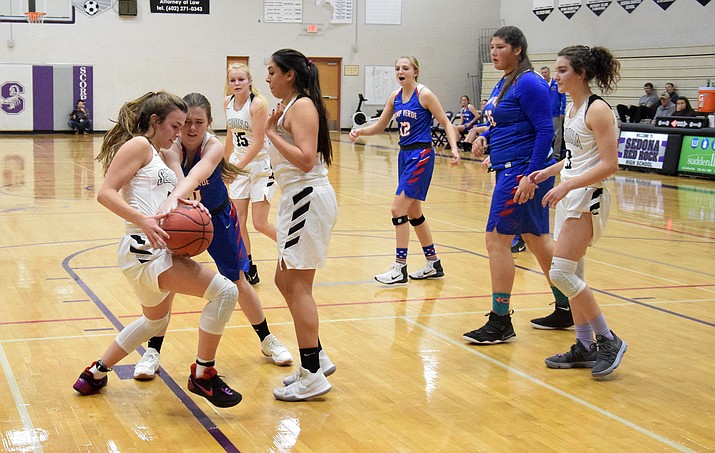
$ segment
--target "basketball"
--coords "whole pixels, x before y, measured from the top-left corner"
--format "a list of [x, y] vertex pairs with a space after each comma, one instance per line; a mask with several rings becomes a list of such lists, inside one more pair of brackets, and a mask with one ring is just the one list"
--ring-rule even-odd
[[169, 213], [163, 222], [162, 227], [170, 236], [167, 241], [167, 247], [175, 255], [192, 257], [201, 253], [209, 247], [213, 237], [213, 225], [209, 215], [197, 208], [187, 205], [181, 205]]

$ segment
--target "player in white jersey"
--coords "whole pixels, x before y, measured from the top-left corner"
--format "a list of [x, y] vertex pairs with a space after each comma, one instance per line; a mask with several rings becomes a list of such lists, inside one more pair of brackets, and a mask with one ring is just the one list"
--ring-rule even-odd
[[[107, 375], [117, 363], [154, 335], [163, 330], [169, 321], [171, 306], [175, 292], [209, 299], [200, 317], [198, 347], [196, 363], [192, 364], [188, 384], [189, 391], [204, 397], [218, 407], [230, 407], [239, 403], [243, 397], [225, 384], [214, 368], [216, 351], [224, 329], [236, 305], [238, 292], [235, 284], [216, 272], [186, 257], [174, 256], [165, 248], [168, 235], [161, 227], [161, 222], [168, 212], [161, 209], [163, 203], [176, 186], [176, 175], [160, 158], [158, 151], [171, 147], [184, 125], [188, 108], [184, 101], [173, 94], [152, 92], [122, 106], [116, 126], [105, 135], [101, 151], [97, 159], [103, 163], [105, 178], [96, 196], [99, 202], [126, 221], [126, 234], [120, 243], [118, 255], [120, 267], [134, 289], [142, 304], [142, 316], [125, 327], [100, 358], [85, 369], [72, 387], [82, 395], [95, 394], [108, 383]], [[182, 202], [206, 209], [197, 201], [184, 200]]]
[[294, 374], [283, 378], [284, 387], [278, 387], [273, 392], [276, 399], [287, 401], [299, 401], [327, 393], [332, 388], [326, 377], [335, 371], [335, 366], [323, 351], [318, 335], [319, 322], [317, 308], [312, 292], [316, 269], [325, 263], [330, 235], [337, 218], [337, 203], [334, 191], [327, 177], [327, 169], [332, 159], [332, 146], [329, 134], [326, 108], [322, 100], [317, 67], [301, 53], [290, 49], [283, 49], [274, 53], [269, 61], [267, 82], [274, 97], [282, 100], [272, 112], [266, 125], [266, 134], [276, 148], [271, 157], [282, 193], [279, 208], [277, 227], [279, 258], [274, 281], [284, 297], [293, 317], [299, 347], [301, 364]]
[[567, 147], [566, 157], [558, 163], [529, 175], [531, 181], [538, 184], [560, 172], [562, 181], [543, 196], [542, 205], [556, 206], [555, 247], [549, 274], [551, 281], [569, 298], [576, 331], [576, 342], [567, 353], [550, 356], [544, 361], [549, 368], [591, 368], [591, 375], [599, 378], [610, 374], [618, 367], [628, 345], [610, 329], [596, 301], [593, 293], [584, 280], [586, 248], [598, 240], [605, 225], [610, 207], [610, 195], [603, 181], [618, 170], [617, 148], [618, 136], [617, 123], [611, 107], [602, 99], [591, 92], [590, 81], [595, 79], [602, 92], [613, 91], [619, 78], [620, 62], [604, 47], [571, 46], [560, 51], [557, 58], [555, 79], [560, 93], [569, 92], [573, 102], [566, 111], [564, 139]]
[[239, 174], [229, 187], [229, 195], [238, 213], [241, 235], [248, 253], [249, 269], [246, 275], [247, 280], [253, 285], [260, 281], [256, 265], [253, 263], [251, 243], [247, 227], [248, 208], [250, 202], [253, 225], [256, 230], [275, 241], [276, 237], [276, 227], [268, 221], [271, 199], [275, 190], [274, 180], [267, 149], [271, 146], [269, 141], [265, 140], [265, 124], [268, 117], [266, 102], [254, 87], [249, 67], [244, 64], [237, 63], [229, 66], [227, 74], [227, 84], [231, 94], [225, 98], [224, 105], [227, 121], [227, 133], [225, 151], [227, 160], [238, 167], [246, 170], [247, 174]]

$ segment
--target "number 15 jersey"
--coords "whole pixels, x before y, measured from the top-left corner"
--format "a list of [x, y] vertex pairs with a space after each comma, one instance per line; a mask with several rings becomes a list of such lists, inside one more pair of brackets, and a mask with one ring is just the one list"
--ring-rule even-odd
[[[234, 148], [230, 161], [235, 164], [244, 156], [253, 140], [252, 123], [250, 108], [254, 96], [252, 93], [239, 110], [234, 110], [235, 96], [232, 95], [228, 103], [226, 110], [227, 125], [231, 129]], [[256, 161], [268, 158], [265, 142], [263, 147], [252, 161]]]

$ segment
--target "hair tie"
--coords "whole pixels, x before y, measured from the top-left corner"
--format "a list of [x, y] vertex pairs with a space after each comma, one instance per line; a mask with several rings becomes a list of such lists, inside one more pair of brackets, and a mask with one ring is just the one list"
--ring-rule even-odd
[[313, 63], [311, 59], [308, 59], [307, 62], [308, 65], [311, 65]]

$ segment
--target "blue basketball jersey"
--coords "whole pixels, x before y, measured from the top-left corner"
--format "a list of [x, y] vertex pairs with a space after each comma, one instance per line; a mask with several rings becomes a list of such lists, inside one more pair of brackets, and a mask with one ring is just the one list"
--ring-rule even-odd
[[474, 119], [474, 115], [468, 107], [462, 107], [460, 114], [461, 112], [462, 123], [465, 127], [466, 128], [470, 128], [474, 125], [468, 126], [466, 125]]
[[[202, 204], [211, 211], [221, 206], [228, 197], [228, 192], [221, 175], [221, 167], [219, 164], [207, 179], [201, 182], [196, 189], [200, 192], [200, 199]], [[184, 175], [188, 175], [190, 171], [201, 159], [201, 154], [210, 135], [207, 132], [207, 136], [196, 154], [194, 162], [190, 165], [187, 161], [186, 149], [182, 146], [182, 156], [181, 167]]]
[[419, 102], [419, 91], [425, 86], [419, 84], [406, 104], [402, 102], [402, 89], [399, 90], [395, 98], [394, 103], [395, 118], [398, 124], [399, 130], [399, 145], [402, 147], [419, 143], [431, 144], [431, 128], [433, 120], [431, 112], [423, 107]]

